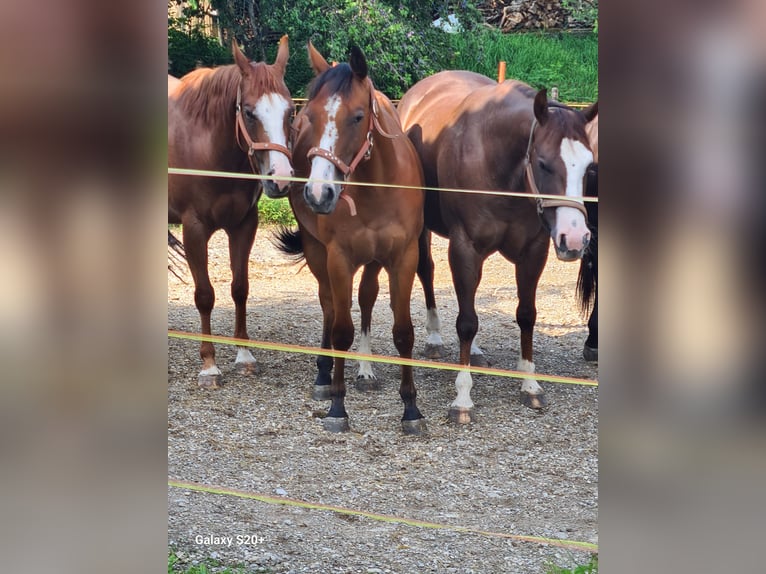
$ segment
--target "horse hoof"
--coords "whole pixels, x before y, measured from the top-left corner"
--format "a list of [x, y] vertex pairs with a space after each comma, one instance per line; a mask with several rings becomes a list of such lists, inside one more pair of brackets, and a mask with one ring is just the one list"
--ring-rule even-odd
[[369, 392], [378, 391], [381, 389], [381, 385], [379, 381], [375, 378], [362, 377], [357, 377], [355, 385], [357, 390], [363, 392]]
[[451, 407], [449, 410], [449, 419], [452, 423], [461, 424], [467, 424], [473, 422], [474, 418], [473, 408], [457, 407]]
[[547, 400], [544, 394], [533, 394], [523, 391], [522, 390], [520, 398], [521, 403], [525, 406], [532, 409], [542, 409], [548, 405]]
[[335, 433], [348, 432], [350, 429], [348, 421], [348, 417], [325, 417], [321, 420], [326, 431]]
[[257, 374], [258, 370], [258, 364], [254, 362], [239, 362], [234, 364], [234, 368], [236, 372], [242, 375], [253, 375]]
[[322, 400], [331, 400], [330, 391], [330, 385], [317, 385], [315, 384], [312, 391], [312, 399], [317, 401]]
[[426, 344], [424, 351], [424, 356], [429, 359], [440, 359], [445, 356], [445, 352], [444, 345], [438, 344]]
[[424, 417], [419, 419], [411, 420], [402, 420], [402, 429], [405, 435], [421, 436], [427, 433], [427, 428], [426, 423]]
[[198, 384], [199, 388], [211, 390], [222, 388], [223, 384], [223, 377], [219, 374], [214, 375], [199, 375], [198, 380]]
[[478, 367], [489, 367], [490, 363], [484, 354], [470, 354], [470, 365]]
[[598, 348], [594, 348], [587, 346], [589, 345], [584, 345], [583, 350], [583, 357], [585, 361], [592, 362], [598, 362]]

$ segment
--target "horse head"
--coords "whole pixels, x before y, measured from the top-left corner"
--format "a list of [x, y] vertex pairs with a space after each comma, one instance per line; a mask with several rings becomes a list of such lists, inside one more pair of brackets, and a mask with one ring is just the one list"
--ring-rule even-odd
[[544, 88], [536, 94], [533, 105], [534, 113], [527, 147], [526, 168], [526, 179], [532, 193], [556, 196], [561, 198], [537, 198], [538, 206], [544, 223], [549, 230], [559, 260], [570, 261], [580, 258], [588, 244], [591, 234], [586, 223], [586, 210], [582, 200], [586, 170], [594, 162], [594, 156], [585, 127], [597, 114], [598, 101], [583, 112], [548, 101]]
[[372, 144], [372, 135], [377, 106], [373, 84], [368, 77], [368, 66], [363, 52], [357, 47], [351, 47], [349, 62], [331, 66], [309, 41], [308, 48], [310, 61], [316, 76], [309, 89], [308, 100], [299, 123], [301, 129], [296, 142], [296, 153], [304, 154], [310, 164], [307, 168], [309, 182], [304, 186], [303, 197], [313, 211], [320, 214], [332, 213], [343, 190], [343, 184], [333, 182], [349, 180], [360, 162], [369, 158]]
[[280, 41], [277, 55], [274, 63], [270, 65], [263, 62], [252, 62], [242, 53], [235, 40], [232, 45], [233, 56], [241, 74], [241, 81], [238, 89], [236, 109], [236, 131], [238, 144], [245, 147], [254, 172], [274, 177], [262, 182], [266, 195], [271, 198], [285, 197], [289, 190], [289, 181], [284, 178], [293, 176], [292, 159], [288, 146], [293, 105], [291, 96], [284, 81], [284, 76], [289, 53], [288, 36], [284, 35]]

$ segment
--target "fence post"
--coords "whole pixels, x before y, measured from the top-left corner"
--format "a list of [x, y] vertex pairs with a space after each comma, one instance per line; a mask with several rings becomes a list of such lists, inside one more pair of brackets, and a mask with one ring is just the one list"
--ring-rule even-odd
[[554, 86], [553, 86], [551, 90], [551, 100], [556, 101], [558, 101], [559, 97], [559, 92], [558, 87]]
[[498, 83], [501, 83], [505, 81], [506, 67], [506, 62], [504, 61], [500, 61], [498, 65]]

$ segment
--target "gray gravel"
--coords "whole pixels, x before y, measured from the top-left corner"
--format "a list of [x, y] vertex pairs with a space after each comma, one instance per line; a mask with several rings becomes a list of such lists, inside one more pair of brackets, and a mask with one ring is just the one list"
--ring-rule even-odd
[[[405, 437], [400, 431], [402, 405], [398, 395], [398, 366], [374, 365], [382, 390], [363, 394], [350, 385], [346, 403], [352, 431], [339, 436], [324, 432], [319, 418], [330, 404], [309, 398], [315, 371], [313, 356], [253, 350], [260, 366], [256, 375], [238, 375], [232, 368], [236, 350], [217, 345], [218, 362], [225, 376], [225, 387], [213, 392], [197, 388], [198, 343], [169, 339], [168, 394], [168, 475], [173, 478], [406, 518], [509, 534], [540, 536], [598, 543], [597, 388], [543, 383], [550, 406], [540, 414], [518, 404], [519, 381], [494, 376], [475, 376], [472, 396], [476, 407], [476, 422], [459, 428], [446, 421], [447, 407], [454, 397], [454, 374], [425, 368], [415, 369], [419, 407], [428, 420], [427, 437]], [[549, 562], [568, 567], [589, 560], [585, 552], [479, 534], [424, 528], [341, 514], [170, 488], [168, 492], [168, 539], [184, 566], [210, 558], [264, 572], [412, 573], [544, 572]], [[321, 316], [313, 276], [283, 258], [269, 242], [269, 230], [260, 229], [251, 257], [249, 327], [251, 338], [315, 346], [320, 338]], [[573, 300], [577, 265], [558, 262], [551, 256], [538, 290], [538, 319], [535, 337], [538, 372], [596, 379], [596, 367], [583, 362], [580, 351], [587, 332]], [[513, 369], [518, 352], [518, 331], [514, 317], [516, 302], [512, 266], [496, 255], [488, 259], [476, 302], [481, 324], [478, 340], [494, 367]], [[218, 296], [213, 319], [214, 334], [232, 335], [233, 317], [225, 236], [218, 232], [211, 242], [211, 276]], [[458, 359], [454, 325], [457, 307], [449, 277], [445, 241], [435, 237], [437, 298], [450, 362]], [[168, 322], [171, 329], [198, 331], [199, 319], [193, 304], [193, 287], [170, 276]], [[373, 316], [373, 352], [395, 355], [385, 278]], [[413, 300], [417, 352], [425, 341], [425, 307], [417, 280]], [[354, 379], [356, 367], [350, 364], [346, 381]], [[358, 306], [353, 310], [358, 330]]]

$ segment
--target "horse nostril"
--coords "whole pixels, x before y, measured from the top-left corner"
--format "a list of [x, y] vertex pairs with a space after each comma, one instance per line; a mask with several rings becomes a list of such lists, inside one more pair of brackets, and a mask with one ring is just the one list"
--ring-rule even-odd
[[272, 170], [268, 171], [267, 175], [272, 176], [270, 175], [274, 175], [275, 171], [274, 169], [270, 169]]
[[333, 186], [328, 184], [323, 187], [323, 195], [327, 195], [326, 196], [328, 200], [332, 200], [334, 197], [334, 190]]

